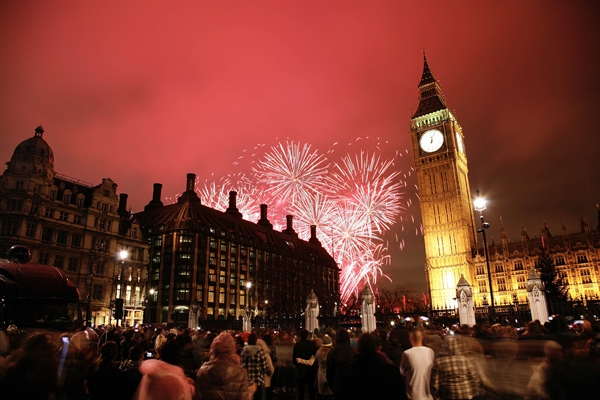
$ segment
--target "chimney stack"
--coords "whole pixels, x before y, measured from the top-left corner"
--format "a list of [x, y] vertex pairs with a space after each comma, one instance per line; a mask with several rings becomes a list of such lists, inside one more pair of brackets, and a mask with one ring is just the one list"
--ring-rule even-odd
[[195, 185], [196, 175], [192, 173], [188, 173], [186, 177], [186, 190], [178, 199], [178, 203], [182, 203], [184, 202], [191, 201], [200, 203], [200, 199], [195, 191]]
[[158, 207], [162, 207], [163, 205], [162, 201], [160, 200], [161, 196], [162, 184], [156, 182], [153, 186], [153, 196], [151, 201], [145, 206], [144, 211], [147, 211]]
[[123, 217], [127, 217], [129, 216], [127, 210], [127, 203], [128, 195], [122, 192], [119, 196], [119, 203], [117, 211], [118, 214]]
[[267, 216], [267, 205], [265, 204], [261, 204], [260, 207], [260, 218], [258, 222], [259, 225], [267, 227], [272, 229], [272, 225], [268, 219]]
[[226, 211], [226, 213], [242, 218], [242, 214], [239, 211], [236, 205], [236, 200], [237, 192], [233, 191], [229, 191], [229, 206]]
[[318, 239], [316, 235], [316, 225], [310, 225], [310, 230], [311, 234], [310, 237], [309, 242], [312, 243], [316, 244], [321, 245], [321, 243]]
[[287, 224], [287, 228], [282, 232], [296, 237], [298, 237], [297, 233], [294, 231], [293, 226], [293, 216], [291, 215], [286, 215]]

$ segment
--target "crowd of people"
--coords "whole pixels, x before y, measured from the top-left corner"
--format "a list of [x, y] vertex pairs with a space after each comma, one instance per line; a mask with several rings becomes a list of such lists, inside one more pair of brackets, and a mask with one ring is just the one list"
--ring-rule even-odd
[[247, 400], [296, 399], [300, 400], [411, 399], [600, 399], [600, 330], [589, 321], [571, 328], [559, 317], [551, 323], [542, 326], [538, 321], [530, 322], [525, 329], [499, 325], [463, 326], [443, 329], [417, 322], [369, 333], [341, 328], [294, 332], [270, 331], [250, 332], [224, 331], [220, 333], [174, 328], [144, 326], [121, 328], [108, 326], [89, 328], [55, 337], [46, 331], [27, 334], [16, 331], [0, 331], [0, 399], [94, 400], [98, 399], [137, 400]]

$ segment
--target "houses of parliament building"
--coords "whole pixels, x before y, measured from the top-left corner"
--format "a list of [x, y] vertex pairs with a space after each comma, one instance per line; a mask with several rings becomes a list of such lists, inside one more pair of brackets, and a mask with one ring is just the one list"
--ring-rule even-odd
[[418, 182], [426, 256], [425, 268], [429, 295], [432, 309], [444, 310], [456, 308], [456, 288], [462, 275], [472, 287], [474, 304], [479, 307], [489, 304], [489, 282], [491, 281], [495, 304], [499, 306], [527, 302], [526, 286], [530, 269], [536, 266], [543, 248], [553, 259], [558, 273], [568, 285], [568, 293], [571, 298], [585, 300], [600, 297], [600, 210], [597, 225], [593, 227], [581, 216], [579, 232], [568, 232], [564, 224], [559, 232], [552, 235], [548, 226], [544, 223], [538, 236], [530, 238], [525, 228], [521, 229], [519, 242], [511, 242], [501, 220], [501, 240], [499, 244], [493, 242], [487, 246], [491, 277], [488, 276], [485, 253], [482, 244], [478, 239], [479, 226], [475, 222], [473, 201], [468, 178], [468, 167], [464, 134], [456, 118], [447, 106], [440, 86], [424, 58], [424, 67], [419, 86], [419, 104], [410, 121], [410, 130], [415, 168]]

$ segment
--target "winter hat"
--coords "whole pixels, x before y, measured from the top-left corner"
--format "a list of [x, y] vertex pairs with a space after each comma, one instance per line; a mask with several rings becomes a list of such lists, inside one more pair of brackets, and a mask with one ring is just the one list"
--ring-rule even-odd
[[332, 346], [332, 340], [330, 336], [326, 334], [326, 335], [323, 336], [322, 341], [322, 345], [323, 347], [327, 347]]

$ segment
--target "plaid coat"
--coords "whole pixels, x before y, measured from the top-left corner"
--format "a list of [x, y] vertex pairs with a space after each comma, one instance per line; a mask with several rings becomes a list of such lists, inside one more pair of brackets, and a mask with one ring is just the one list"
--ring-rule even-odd
[[264, 375], [270, 373], [267, 357], [264, 351], [257, 345], [247, 345], [243, 348], [242, 355], [242, 366], [246, 369], [250, 383], [255, 382], [261, 387], [264, 386]]

